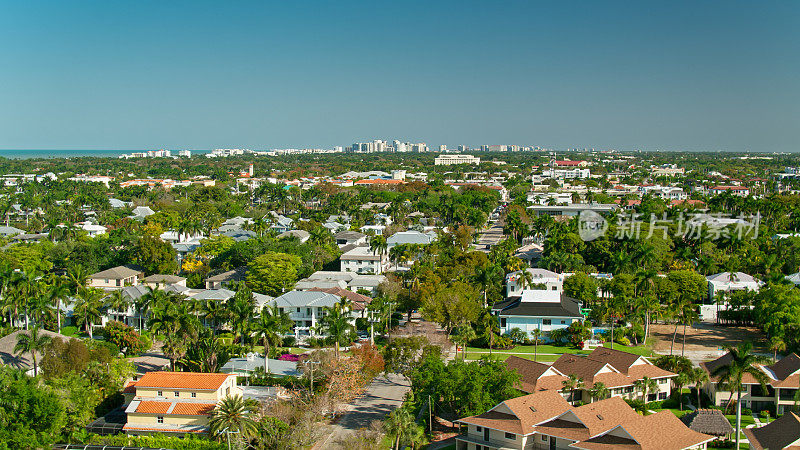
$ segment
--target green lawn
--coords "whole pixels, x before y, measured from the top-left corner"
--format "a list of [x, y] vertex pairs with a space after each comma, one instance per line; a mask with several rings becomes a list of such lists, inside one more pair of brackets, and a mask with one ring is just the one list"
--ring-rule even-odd
[[[542, 344], [537, 347], [538, 354], [589, 354], [592, 350], [580, 350], [570, 345], [562, 345]], [[634, 346], [623, 346], [615, 343], [613, 348], [619, 350], [643, 356], [652, 356], [653, 353], [650, 347], [644, 345]], [[524, 354], [533, 354], [535, 349], [534, 345], [519, 345], [511, 349], [505, 350], [493, 350], [493, 353]], [[488, 348], [481, 348], [467, 347], [468, 354], [473, 353], [484, 352], [488, 353]], [[610, 348], [610, 344], [607, 343], [603, 345]]]
[[[503, 361], [511, 356], [515, 356], [526, 359], [534, 360], [534, 353], [526, 353], [515, 355], [509, 353], [495, 352], [491, 355], [488, 353], [472, 353], [468, 352], [466, 355], [466, 360], [477, 360], [483, 357], [491, 357], [498, 360]], [[560, 355], [543, 355], [539, 354], [535, 360], [539, 362], [552, 362], [558, 359]], [[461, 353], [459, 353], [458, 358], [462, 357]]]

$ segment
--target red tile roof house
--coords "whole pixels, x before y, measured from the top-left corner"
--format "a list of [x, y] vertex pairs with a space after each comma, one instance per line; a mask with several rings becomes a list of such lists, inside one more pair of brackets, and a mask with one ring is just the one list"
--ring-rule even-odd
[[[550, 366], [514, 356], [509, 357], [506, 361], [507, 367], [520, 373], [520, 390], [530, 393], [545, 390], [562, 390], [562, 382], [570, 375], [574, 375], [583, 380], [584, 385], [583, 389], [576, 390], [574, 401], [592, 402], [588, 392], [597, 382], [603, 383], [610, 391], [612, 397], [639, 398], [642, 394], [634, 388], [634, 382], [647, 376], [657, 381], [658, 390], [648, 393], [647, 401], [663, 400], [669, 397], [671, 389], [670, 380], [678, 374], [658, 368], [645, 358], [641, 356], [618, 350], [598, 346], [591, 354], [584, 356], [564, 354]], [[564, 396], [569, 396], [570, 392], [564, 392]]]
[[171, 372], [148, 372], [137, 381], [128, 383], [123, 391], [125, 396], [127, 421], [123, 428], [123, 432], [132, 435], [158, 433], [183, 435], [187, 433], [207, 433], [211, 414], [219, 401], [229, 396], [242, 395], [242, 390], [236, 385], [236, 375], [215, 373]]
[[668, 410], [647, 416], [639, 416], [621, 397], [614, 397], [578, 407], [572, 407], [555, 391], [545, 391], [505, 401], [483, 414], [461, 419], [457, 422], [464, 425], [465, 432], [456, 438], [456, 450], [513, 449], [571, 449], [602, 450], [611, 449], [660, 450], [703, 449], [714, 437], [692, 431]]
[[743, 431], [749, 442], [750, 448], [756, 450], [770, 450], [777, 449], [800, 450], [800, 415], [793, 412], [789, 412], [776, 420], [762, 427], [744, 429]]
[[[778, 415], [794, 409], [794, 395], [800, 387], [800, 356], [792, 352], [773, 365], [761, 365], [757, 366], [768, 378], [767, 389], [765, 393], [759, 382], [751, 374], [743, 374], [742, 406], [757, 411], [767, 409], [776, 408]], [[718, 384], [718, 379], [711, 376], [717, 368], [726, 365], [732, 357], [728, 353], [715, 360], [700, 363], [700, 367], [708, 372], [710, 380], [703, 389], [715, 405], [722, 406], [726, 405], [731, 397], [731, 393], [721, 388]]]

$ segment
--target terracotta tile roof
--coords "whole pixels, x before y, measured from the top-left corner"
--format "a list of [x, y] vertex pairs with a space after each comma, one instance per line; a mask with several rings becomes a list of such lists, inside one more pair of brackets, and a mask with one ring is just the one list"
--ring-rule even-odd
[[535, 424], [554, 418], [571, 407], [557, 391], [545, 391], [510, 399], [496, 406], [488, 412], [475, 416], [460, 419], [459, 422], [472, 424], [503, 431], [524, 435], [532, 433]]
[[389, 179], [364, 179], [358, 181], [353, 184], [358, 185], [367, 185], [388, 184], [405, 184], [405, 181], [401, 180]]
[[218, 373], [173, 372], [147, 372], [136, 384], [137, 388], [142, 387], [153, 388], [176, 389], [215, 390], [219, 388], [227, 379], [231, 375]]
[[214, 403], [200, 403], [180, 402], [176, 402], [170, 413], [170, 414], [175, 415], [210, 415], [216, 406]]
[[347, 289], [343, 289], [339, 287], [321, 288], [316, 287], [308, 290], [313, 291], [323, 292], [347, 298], [353, 303], [353, 310], [359, 311], [364, 310], [366, 306], [372, 301], [372, 298]]
[[131, 394], [135, 393], [135, 389], [136, 381], [131, 380], [127, 382], [122, 391], [123, 394]]
[[123, 431], [140, 431], [155, 432], [178, 433], [205, 433], [208, 431], [207, 427], [195, 427], [175, 428], [171, 428], [168, 426], [164, 427], [148, 426], [126, 423], [123, 427]]
[[750, 448], [755, 450], [774, 449], [800, 449], [800, 416], [793, 412], [787, 412], [786, 414], [772, 422], [762, 427], [745, 429], [744, 432], [750, 443]]
[[172, 402], [156, 401], [141, 401], [138, 406], [135, 412], [137, 413], [150, 414], [166, 414], [169, 410]]

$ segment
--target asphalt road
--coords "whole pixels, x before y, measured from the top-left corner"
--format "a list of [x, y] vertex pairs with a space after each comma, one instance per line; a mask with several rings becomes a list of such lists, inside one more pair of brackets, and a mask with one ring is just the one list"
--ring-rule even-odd
[[409, 380], [400, 375], [392, 374], [385, 376], [380, 376], [374, 379], [362, 396], [357, 399], [349, 406], [347, 411], [334, 426], [331, 434], [313, 447], [318, 449], [338, 448], [337, 442], [349, 434], [361, 428], [368, 428], [371, 422], [376, 420], [383, 421], [389, 413], [402, 405], [405, 394], [410, 388]]

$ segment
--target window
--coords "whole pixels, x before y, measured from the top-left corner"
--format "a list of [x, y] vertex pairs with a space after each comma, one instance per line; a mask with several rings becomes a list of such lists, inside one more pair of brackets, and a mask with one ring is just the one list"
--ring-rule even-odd
[[163, 392], [159, 390], [158, 392], [157, 390], [157, 395], [158, 397], [162, 397], [163, 396]]
[[477, 432], [481, 432], [482, 431], [482, 427], [480, 426], [476, 426], [476, 430]]
[[226, 396], [229, 396], [230, 394], [230, 387], [226, 388]]
[[552, 322], [551, 319], [543, 319], [543, 322], [542, 320], [543, 325], [551, 325]]
[[566, 321], [565, 320], [561, 320], [560, 323], [562, 324], [566, 324]]
[[174, 397], [180, 397], [180, 392], [178, 391], [174, 391]]
[[666, 392], [660, 392], [658, 395], [658, 399], [660, 400], [664, 400], [668, 397], [667, 396]]
[[296, 312], [299, 313], [300, 313], [300, 308], [298, 308], [300, 307], [296, 308]]
[[194, 392], [192, 392], [191, 395], [192, 398], [196, 398], [197, 394]]
[[548, 440], [548, 436], [546, 435], [541, 435], [542, 439], [542, 441], [547, 442]]
[[552, 285], [551, 290], [555, 291], [557, 290], [557, 286], [553, 286]]
[[507, 325], [507, 323], [506, 318], [502, 318], [500, 319], [501, 325], [499, 326], [503, 327], [506, 327]]
[[157, 416], [157, 423], [162, 424], [164, 423], [164, 417], [162, 416]]
[[485, 441], [489, 441], [490, 437], [490, 429], [486, 428], [484, 428], [484, 436], [483, 436]]
[[306, 308], [306, 315], [310, 316], [312, 313], [312, 312], [311, 308]]
[[516, 439], [516, 435], [513, 433], [505, 432], [505, 438], [510, 440], [514, 440]]

